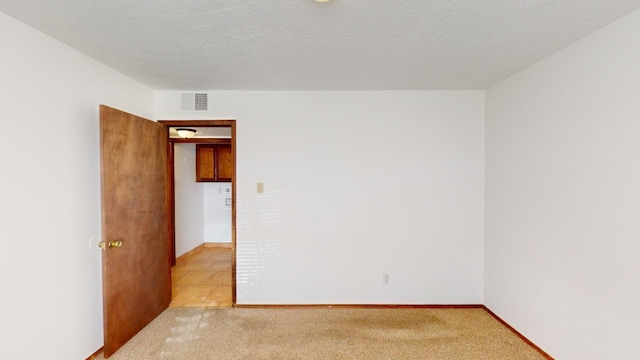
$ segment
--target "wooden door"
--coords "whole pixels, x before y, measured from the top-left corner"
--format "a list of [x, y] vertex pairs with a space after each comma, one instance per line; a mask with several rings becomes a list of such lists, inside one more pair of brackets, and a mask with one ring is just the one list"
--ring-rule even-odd
[[101, 182], [102, 216], [102, 240], [106, 246], [102, 253], [104, 325], [104, 357], [110, 356], [157, 316], [168, 307], [171, 299], [168, 223], [167, 131], [165, 125], [147, 120], [109, 107], [100, 105]]

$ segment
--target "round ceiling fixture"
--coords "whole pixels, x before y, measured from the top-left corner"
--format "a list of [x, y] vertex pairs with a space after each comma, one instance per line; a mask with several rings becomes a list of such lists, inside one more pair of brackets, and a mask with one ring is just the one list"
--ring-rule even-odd
[[175, 130], [181, 138], [189, 139], [190, 138], [194, 137], [196, 133], [196, 131], [195, 129], [183, 128], [179, 128]]

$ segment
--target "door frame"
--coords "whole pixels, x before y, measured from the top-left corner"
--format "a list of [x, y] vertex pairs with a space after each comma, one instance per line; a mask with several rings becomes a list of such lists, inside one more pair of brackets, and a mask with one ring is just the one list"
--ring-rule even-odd
[[158, 122], [167, 126], [167, 136], [168, 148], [167, 167], [168, 175], [169, 217], [169, 239], [170, 243], [168, 255], [172, 266], [176, 264], [175, 247], [175, 194], [174, 171], [174, 143], [181, 143], [206, 144], [214, 144], [223, 142], [228, 143], [227, 139], [221, 139], [211, 138], [207, 139], [195, 138], [188, 139], [176, 138], [170, 138], [169, 133], [170, 127], [229, 127], [231, 131], [232, 174], [231, 189], [232, 216], [231, 237], [232, 241], [231, 246], [232, 258], [231, 262], [232, 268], [232, 306], [236, 307], [236, 182], [236, 120], [232, 119], [227, 119], [223, 120], [158, 120]]

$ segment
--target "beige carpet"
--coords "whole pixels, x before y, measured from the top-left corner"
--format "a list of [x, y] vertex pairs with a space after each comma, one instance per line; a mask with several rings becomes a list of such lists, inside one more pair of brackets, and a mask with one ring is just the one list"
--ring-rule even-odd
[[169, 308], [109, 359], [183, 359], [187, 360], [266, 359], [326, 360], [335, 359], [453, 359], [457, 360], [464, 359], [545, 359], [541, 355], [502, 325], [482, 309], [378, 309], [356, 308], [272, 308], [268, 309], [232, 308], [209, 309]]

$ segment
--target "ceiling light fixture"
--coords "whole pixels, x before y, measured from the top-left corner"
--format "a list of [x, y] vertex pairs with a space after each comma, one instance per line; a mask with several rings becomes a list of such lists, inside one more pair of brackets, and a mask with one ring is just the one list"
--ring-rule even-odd
[[331, 1], [329, 0], [315, 0], [316, 2], [321, 3], [325, 3]]
[[194, 137], [196, 133], [196, 131], [195, 129], [183, 128], [176, 129], [176, 130], [179, 136], [182, 138], [188, 139]]

